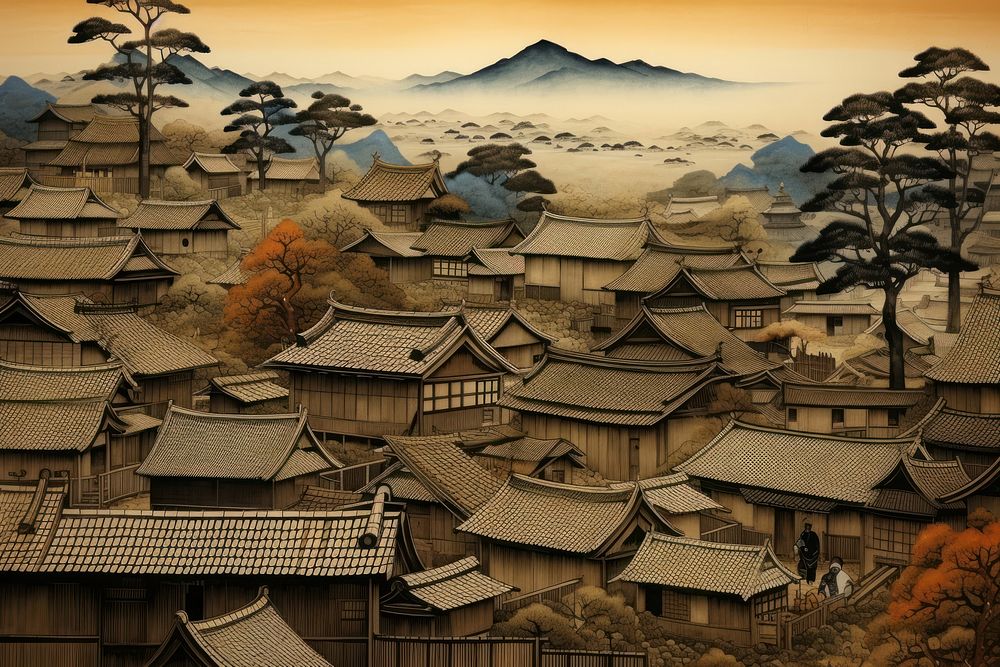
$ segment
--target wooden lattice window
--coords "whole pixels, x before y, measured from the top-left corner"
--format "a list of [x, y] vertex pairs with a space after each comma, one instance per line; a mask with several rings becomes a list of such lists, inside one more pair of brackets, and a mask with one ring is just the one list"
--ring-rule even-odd
[[775, 621], [778, 613], [787, 609], [787, 591], [780, 589], [761, 594], [754, 599], [754, 614], [759, 620], [768, 621]]
[[452, 260], [440, 259], [433, 259], [433, 274], [435, 277], [450, 278], [463, 278], [467, 277], [468, 271], [468, 267], [465, 262]]
[[763, 326], [763, 311], [760, 309], [744, 309], [735, 309], [733, 313], [734, 323], [734, 327], [738, 329], [755, 328], [759, 328]]
[[661, 617], [683, 621], [689, 621], [691, 612], [691, 602], [689, 594], [667, 589], [662, 590]]
[[392, 205], [389, 215], [389, 222], [393, 224], [405, 224], [407, 221], [407, 206], [403, 205]]
[[872, 545], [873, 549], [910, 556], [916, 537], [922, 526], [917, 522], [905, 520], [880, 517], [875, 516], [872, 520]]
[[500, 398], [500, 381], [496, 378], [443, 382], [425, 384], [423, 388], [423, 411], [426, 413], [446, 410], [495, 404]]

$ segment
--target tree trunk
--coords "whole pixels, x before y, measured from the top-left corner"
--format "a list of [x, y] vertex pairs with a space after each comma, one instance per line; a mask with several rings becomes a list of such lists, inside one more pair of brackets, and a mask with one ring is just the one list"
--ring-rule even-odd
[[889, 386], [893, 389], [905, 389], [905, 363], [903, 334], [897, 323], [896, 316], [898, 295], [895, 288], [885, 288], [885, 302], [882, 308], [882, 318], [889, 354]]
[[266, 174], [267, 170], [265, 157], [262, 153], [257, 158], [258, 180], [259, 186], [259, 190], [262, 191], [266, 190]]
[[[954, 270], [948, 272], [948, 302], [946, 332], [951, 333], [959, 333], [961, 326], [961, 272]], [[960, 224], [957, 220], [951, 220], [951, 240], [950, 249], [957, 254], [961, 254], [962, 242]], [[955, 211], [950, 211], [950, 216], [955, 216]]]
[[321, 153], [317, 152], [320, 189], [323, 194], [327, 191], [327, 170], [326, 159], [327, 153]]
[[152, 130], [153, 101], [154, 89], [151, 72], [153, 66], [152, 59], [152, 48], [150, 44], [151, 24], [147, 22], [143, 24], [146, 47], [146, 104], [143, 117], [140, 121], [139, 134], [139, 194], [141, 200], [149, 199], [151, 190], [151, 170], [150, 165], [151, 157], [150, 139]]

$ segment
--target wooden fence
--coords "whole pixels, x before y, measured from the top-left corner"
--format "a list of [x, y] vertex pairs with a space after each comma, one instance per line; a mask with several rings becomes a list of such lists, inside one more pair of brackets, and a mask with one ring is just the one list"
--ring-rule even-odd
[[320, 485], [329, 489], [347, 491], [356, 491], [364, 487], [385, 470], [387, 464], [384, 459], [374, 460], [323, 473], [320, 477]]
[[530, 592], [515, 595], [509, 594], [500, 599], [500, 608], [512, 612], [535, 603], [541, 603], [545, 601], [561, 603], [568, 597], [572, 598], [567, 604], [574, 609], [576, 605], [576, 593], [582, 582], [581, 577]]
[[116, 501], [126, 498], [133, 497], [141, 493], [149, 491], [149, 478], [137, 475], [135, 472], [141, 464], [136, 464], [98, 475], [99, 506], [104, 507]]
[[824, 560], [829, 560], [835, 556], [839, 556], [846, 563], [861, 563], [861, 538], [857, 536], [844, 535], [824, 533], [824, 538], [822, 543], [825, 549], [825, 556]]
[[822, 382], [827, 379], [836, 369], [836, 361], [833, 355], [828, 353], [820, 353], [815, 355], [800, 353], [793, 358], [790, 365], [792, 370], [813, 380]]
[[701, 540], [718, 543], [760, 546], [765, 544], [767, 540], [771, 539], [771, 534], [748, 528], [737, 522], [726, 522], [720, 526], [701, 533]]
[[242, 188], [239, 184], [209, 189], [208, 188], [207, 193], [210, 199], [220, 200], [232, 197], [237, 197], [242, 196]]
[[541, 667], [646, 667], [648, 658], [647, 653], [635, 652], [564, 650], [541, 648]]
[[778, 643], [779, 648], [786, 649], [791, 649], [794, 638], [800, 635], [806, 630], [829, 624], [831, 612], [847, 605], [846, 596], [840, 595], [822, 601], [816, 608], [798, 615], [788, 612], [779, 615], [779, 619], [777, 627]]
[[[65, 176], [41, 174], [35, 177], [44, 185], [54, 187], [72, 188], [87, 187], [98, 194], [139, 194], [139, 177]], [[150, 196], [156, 198], [163, 198], [163, 183], [158, 179], [152, 179], [150, 185]]]
[[649, 657], [644, 653], [633, 652], [566, 650], [546, 648], [546, 639], [536, 638], [483, 637], [439, 637], [435, 638], [413, 637], [375, 636], [372, 663], [383, 667], [646, 667]]

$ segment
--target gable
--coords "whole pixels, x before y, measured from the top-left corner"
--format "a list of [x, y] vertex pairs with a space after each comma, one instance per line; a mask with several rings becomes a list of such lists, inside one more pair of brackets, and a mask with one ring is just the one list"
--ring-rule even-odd
[[435, 378], [447, 378], [486, 374], [490, 373], [495, 374], [499, 372], [497, 368], [490, 365], [465, 342], [452, 353], [448, 357], [444, 362], [439, 364], [428, 377]]
[[9, 308], [0, 311], [0, 337], [4, 336], [4, 329], [12, 333], [13, 328], [19, 332], [17, 340], [34, 341], [61, 342], [74, 342], [70, 335], [43, 319], [25, 307], [22, 302], [12, 302]]
[[505, 347], [536, 344], [545, 342], [515, 319], [512, 316], [501, 329], [489, 342], [493, 347]]

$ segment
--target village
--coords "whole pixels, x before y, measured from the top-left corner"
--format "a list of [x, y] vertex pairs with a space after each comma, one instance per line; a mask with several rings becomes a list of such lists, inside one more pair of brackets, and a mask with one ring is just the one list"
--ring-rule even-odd
[[[107, 17], [78, 23], [69, 43], [106, 42], [115, 58], [86, 76], [113, 86], [90, 101], [45, 99], [16, 128], [24, 134], [0, 171], [0, 665], [437, 667], [441, 666], [590, 667], [1000, 664], [1000, 137], [1000, 86], [986, 82], [987, 65], [966, 49], [928, 49], [906, 64], [900, 90], [834, 99], [816, 152], [796, 139], [709, 123], [677, 131], [666, 149], [557, 121], [481, 115], [371, 115], [358, 103], [318, 85], [300, 105], [273, 80], [252, 81], [218, 115], [225, 130], [210, 129], [177, 98], [191, 82], [176, 57], [209, 52], [194, 33], [150, 32], [160, 15], [188, 13], [163, 0], [138, 13], [119, 0], [98, 3]], [[571, 151], [598, 161], [632, 153], [677, 173], [649, 193], [581, 186], [559, 162]], [[753, 179], [717, 178], [680, 157], [728, 150], [753, 153]]]

